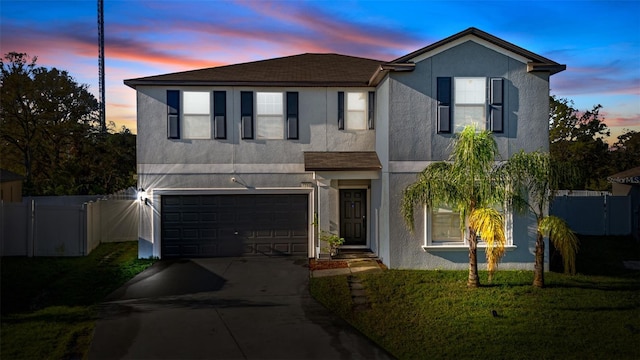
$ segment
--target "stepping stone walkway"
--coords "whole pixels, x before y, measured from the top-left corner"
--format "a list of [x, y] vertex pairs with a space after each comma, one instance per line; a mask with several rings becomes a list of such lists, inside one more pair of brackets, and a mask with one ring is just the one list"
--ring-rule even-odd
[[365, 310], [370, 308], [371, 306], [369, 301], [361, 279], [355, 276], [348, 276], [348, 282], [351, 294], [353, 309], [357, 311]]
[[344, 275], [349, 275], [347, 279], [350, 290], [353, 308], [356, 311], [366, 310], [372, 308], [361, 280], [355, 274], [382, 272], [385, 267], [373, 259], [356, 259], [354, 260], [347, 260], [348, 267], [344, 268], [340, 268], [320, 270], [315, 270], [310, 273], [311, 277], [318, 277]]

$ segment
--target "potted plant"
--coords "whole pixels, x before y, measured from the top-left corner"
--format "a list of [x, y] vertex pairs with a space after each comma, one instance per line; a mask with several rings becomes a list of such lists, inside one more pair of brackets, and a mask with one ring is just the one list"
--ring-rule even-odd
[[327, 242], [327, 243], [329, 247], [328, 249], [331, 257], [335, 256], [338, 254], [338, 250], [339, 246], [343, 244], [345, 240], [344, 238], [338, 236], [338, 235], [325, 231], [321, 231], [320, 238], [320, 240]]

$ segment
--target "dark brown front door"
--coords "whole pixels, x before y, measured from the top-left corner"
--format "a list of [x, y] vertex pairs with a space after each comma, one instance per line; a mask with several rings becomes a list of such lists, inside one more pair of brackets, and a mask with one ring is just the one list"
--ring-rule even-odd
[[366, 245], [366, 196], [367, 192], [366, 189], [340, 189], [340, 236], [345, 239], [344, 245]]

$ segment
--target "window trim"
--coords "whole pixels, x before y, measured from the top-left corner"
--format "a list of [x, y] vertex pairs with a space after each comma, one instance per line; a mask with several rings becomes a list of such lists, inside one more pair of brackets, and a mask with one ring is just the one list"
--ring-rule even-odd
[[[456, 121], [461, 112], [462, 109], [469, 109], [482, 107], [482, 119], [476, 123], [480, 128], [483, 124], [485, 128], [487, 128], [488, 104], [489, 100], [487, 90], [487, 77], [473, 77], [466, 76], [462, 77], [453, 77], [452, 87], [453, 97], [452, 95], [453, 115], [451, 118], [451, 126], [453, 133], [458, 133], [462, 130], [457, 128]], [[483, 102], [460, 102], [458, 94], [459, 87], [458, 83], [466, 80], [478, 81], [482, 79]], [[463, 128], [468, 125], [465, 121]]]
[[[285, 139], [285, 117], [286, 113], [285, 104], [285, 93], [276, 91], [257, 91], [255, 94], [255, 112], [256, 140], [281, 140]], [[260, 113], [261, 104], [259, 101], [260, 95], [268, 96], [279, 94], [279, 104], [270, 104], [279, 107], [279, 113]], [[276, 137], [266, 136], [260, 135], [260, 127], [262, 122], [268, 119], [273, 119], [277, 120], [276, 123], [279, 122], [279, 126], [280, 134]], [[268, 125], [273, 125], [270, 121]]]
[[[211, 91], [201, 91], [187, 90], [181, 92], [181, 96], [182, 104], [181, 108], [182, 112], [181, 123], [182, 133], [181, 139], [190, 140], [208, 140], [212, 139], [212, 95]], [[204, 117], [205, 115], [208, 119], [208, 134], [200, 137], [187, 137], [186, 135], [187, 131], [185, 131], [187, 128], [187, 119], [191, 116]], [[196, 94], [206, 94], [208, 110], [207, 113], [193, 112], [187, 112], [186, 102], [185, 98], [189, 93]]]
[[[451, 76], [449, 77], [437, 77], [436, 88], [436, 122], [438, 134], [447, 134], [456, 133], [455, 125], [456, 113], [456, 107], [467, 107], [478, 106], [481, 104], [460, 104], [456, 102], [457, 98], [455, 95], [455, 83], [457, 79], [484, 79], [485, 99], [483, 104], [484, 128], [495, 133], [501, 133], [505, 132], [505, 116], [504, 112], [507, 93], [505, 89], [506, 79], [501, 77], [491, 77], [469, 76], [455, 77]], [[482, 123], [477, 124], [482, 127]]]
[[[361, 90], [363, 91], [338, 91], [337, 107], [338, 113], [337, 117], [339, 130], [354, 131], [375, 130], [375, 91]], [[349, 94], [361, 94], [364, 98], [364, 105], [362, 110], [349, 110]], [[351, 128], [348, 126], [349, 122], [349, 113], [354, 111], [363, 112], [363, 123], [361, 128]]]
[[[432, 213], [425, 204], [423, 207], [423, 218], [424, 222], [423, 231], [423, 243], [422, 247], [424, 251], [441, 250], [456, 250], [465, 251], [469, 249], [469, 244], [467, 238], [467, 228], [466, 223], [462, 241], [458, 243], [452, 243], [434, 244], [431, 237], [432, 223]], [[506, 210], [504, 214], [505, 221], [504, 228], [506, 240], [505, 250], [513, 250], [517, 248], [513, 241], [513, 211]], [[485, 249], [487, 245], [483, 242], [479, 242], [476, 247], [479, 249]]]

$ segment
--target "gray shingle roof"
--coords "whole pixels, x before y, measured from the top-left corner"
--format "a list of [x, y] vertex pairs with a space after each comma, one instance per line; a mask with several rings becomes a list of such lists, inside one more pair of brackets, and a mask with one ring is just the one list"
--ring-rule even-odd
[[4, 169], [0, 169], [0, 182], [5, 182], [22, 180], [25, 178], [24, 177], [20, 175], [10, 171]]
[[353, 171], [380, 170], [382, 166], [376, 152], [372, 151], [366, 151], [362, 152], [304, 152], [305, 171], [344, 171], [348, 170]]
[[368, 86], [368, 82], [371, 76], [384, 61], [337, 54], [325, 54], [307, 53], [297, 55], [265, 60], [168, 74], [125, 80], [125, 84], [133, 88], [139, 85], [179, 85], [258, 86]]
[[164, 86], [181, 85], [224, 86], [295, 86], [300, 87], [327, 86], [346, 87], [375, 86], [390, 71], [413, 71], [412, 59], [470, 34], [478, 37], [528, 59], [528, 71], [537, 71], [548, 72], [552, 75], [566, 69], [566, 65], [560, 64], [475, 28], [471, 27], [447, 38], [417, 50], [390, 62], [330, 53], [326, 54], [308, 53], [258, 61], [138, 78], [125, 80], [125, 84], [135, 89], [138, 85], [157, 85]]

